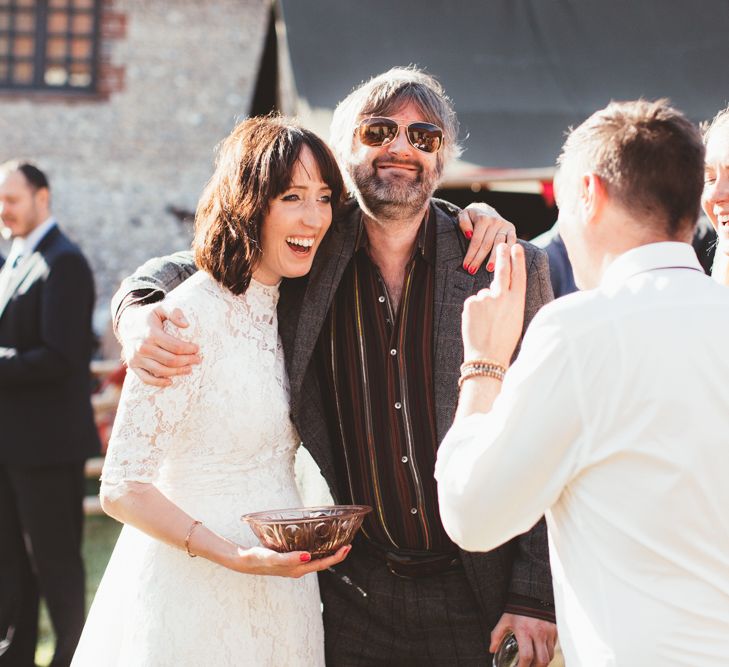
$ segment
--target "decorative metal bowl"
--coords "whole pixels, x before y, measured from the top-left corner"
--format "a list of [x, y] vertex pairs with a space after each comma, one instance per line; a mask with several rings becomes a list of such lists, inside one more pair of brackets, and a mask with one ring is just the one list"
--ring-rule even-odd
[[249, 524], [254, 533], [264, 546], [278, 552], [308, 551], [314, 559], [330, 556], [343, 546], [351, 543], [366, 514], [372, 511], [371, 506], [357, 505], [333, 505], [316, 507], [273, 510], [245, 514], [240, 518]]

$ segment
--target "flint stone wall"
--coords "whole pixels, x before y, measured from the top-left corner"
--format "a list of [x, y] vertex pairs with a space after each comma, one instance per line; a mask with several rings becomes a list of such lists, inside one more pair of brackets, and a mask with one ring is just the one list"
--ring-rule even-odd
[[[52, 188], [54, 213], [64, 230], [82, 247], [92, 266], [98, 287], [98, 329], [103, 329], [109, 301], [120, 280], [146, 259], [189, 247], [192, 229], [190, 221], [180, 221], [180, 212], [193, 211], [203, 186], [212, 173], [214, 147], [249, 110], [268, 20], [269, 3], [264, 0], [173, 0], [105, 0], [126, 20], [124, 37], [102, 44], [111, 64], [123, 69], [121, 89], [107, 98], [89, 101], [11, 96], [0, 96], [0, 162], [18, 156], [33, 160], [48, 173]], [[7, 255], [8, 243], [1, 244], [0, 252]]]

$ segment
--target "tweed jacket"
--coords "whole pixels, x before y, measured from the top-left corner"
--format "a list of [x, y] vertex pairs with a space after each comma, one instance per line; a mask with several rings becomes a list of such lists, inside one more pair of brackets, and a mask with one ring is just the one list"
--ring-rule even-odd
[[[334, 455], [316, 370], [311, 362], [319, 335], [344, 272], [353, 255], [361, 213], [356, 204], [350, 203], [334, 222], [319, 248], [310, 273], [305, 277], [283, 281], [278, 308], [279, 331], [284, 349], [291, 390], [291, 416], [304, 444], [318, 465], [336, 501], [342, 500], [342, 492], [335, 474]], [[436, 266], [434, 320], [434, 373], [437, 437], [442, 440], [453, 421], [458, 397], [457, 383], [463, 352], [460, 325], [464, 299], [490, 284], [492, 274], [480, 269], [473, 277], [462, 268], [466, 247], [455, 218], [456, 209], [443, 202], [430, 204], [436, 226]], [[503, 612], [510, 593], [553, 604], [545, 521], [541, 519], [533, 529], [485, 555], [462, 552], [462, 561], [488, 627], [493, 627]], [[112, 302], [112, 312], [116, 315], [123, 298], [134, 289], [149, 288], [165, 293], [195, 271], [190, 253], [179, 253], [166, 261], [151, 260], [125, 281]], [[524, 243], [528, 273], [525, 318], [525, 328], [542, 305], [553, 299], [546, 253]], [[484, 521], [488, 520], [488, 509], [484, 507]]]

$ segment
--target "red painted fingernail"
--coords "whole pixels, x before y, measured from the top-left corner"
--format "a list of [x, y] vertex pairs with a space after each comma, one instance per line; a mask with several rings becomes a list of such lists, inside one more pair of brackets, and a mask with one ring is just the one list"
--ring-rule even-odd
[[468, 230], [464, 232], [465, 237], [470, 240], [473, 236], [473, 231]]
[[346, 549], [345, 556], [349, 554], [352, 548], [351, 544], [350, 546], [347, 546]]
[[300, 554], [300, 561], [303, 562], [309, 562], [311, 559], [311, 555], [308, 553], [304, 553]]
[[492, 272], [493, 272], [494, 268], [494, 264], [493, 263], [489, 263], [487, 267], [487, 271]]
[[464, 270], [469, 271], [470, 269], [469, 265], [465, 262], [464, 261], [463, 268]]
[[471, 275], [473, 275], [476, 273], [477, 269], [477, 268], [473, 266], [468, 269], [468, 270]]

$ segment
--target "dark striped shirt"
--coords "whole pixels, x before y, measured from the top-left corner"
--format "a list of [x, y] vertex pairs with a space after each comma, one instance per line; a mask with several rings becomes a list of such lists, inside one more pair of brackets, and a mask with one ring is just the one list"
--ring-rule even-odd
[[325, 372], [324, 392], [338, 432], [333, 433], [339, 478], [349, 482], [343, 489], [353, 503], [373, 505], [374, 511], [365, 521], [363, 529], [368, 539], [388, 549], [419, 552], [451, 553], [456, 549], [441, 525], [438, 509], [436, 484], [433, 475], [437, 449], [433, 376], [433, 322], [435, 262], [435, 227], [426, 217], [419, 230], [413, 255], [407, 266], [399, 310], [394, 312], [381, 273], [369, 257], [367, 237], [361, 222], [355, 253], [343, 276], [319, 342], [319, 352]]

